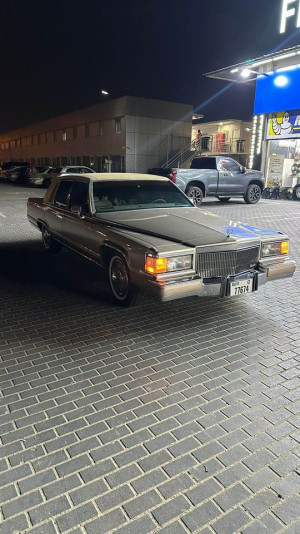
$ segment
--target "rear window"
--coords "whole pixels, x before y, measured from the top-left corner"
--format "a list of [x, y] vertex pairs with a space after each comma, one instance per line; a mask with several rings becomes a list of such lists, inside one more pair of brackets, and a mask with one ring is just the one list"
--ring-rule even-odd
[[37, 172], [42, 172], [46, 171], [48, 167], [44, 166], [39, 166], [35, 167], [35, 168]]
[[207, 157], [202, 157], [200, 158], [194, 158], [194, 159], [191, 164], [190, 168], [193, 169], [212, 169], [216, 170], [216, 160], [215, 158]]

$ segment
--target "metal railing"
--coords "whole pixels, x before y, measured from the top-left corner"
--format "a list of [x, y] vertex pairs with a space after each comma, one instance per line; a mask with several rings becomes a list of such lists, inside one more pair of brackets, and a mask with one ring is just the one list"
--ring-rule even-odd
[[220, 154], [242, 154], [246, 153], [246, 141], [241, 139], [235, 138], [231, 138], [224, 141], [224, 140], [219, 139], [215, 136], [207, 137], [202, 137], [201, 144], [201, 151], [204, 153], [210, 152]]

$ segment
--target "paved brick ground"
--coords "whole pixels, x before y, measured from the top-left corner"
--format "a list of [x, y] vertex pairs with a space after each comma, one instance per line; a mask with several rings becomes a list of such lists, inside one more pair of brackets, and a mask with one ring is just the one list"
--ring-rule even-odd
[[[0, 184], [0, 303], [1, 340], [0, 345], [0, 534], [24, 533], [39, 534], [71, 533], [76, 534], [142, 534], [153, 533], [168, 534], [201, 533], [229, 534], [300, 533], [300, 485], [300, 378], [299, 271], [293, 279], [269, 284], [253, 295], [229, 300], [190, 299], [161, 305], [151, 302], [135, 309], [121, 310], [112, 306], [104, 279], [98, 269], [66, 250], [54, 258], [49, 258], [41, 247], [39, 234], [25, 221], [25, 200], [29, 191]], [[236, 201], [224, 206], [217, 202], [206, 203], [203, 208], [219, 214], [288, 232], [292, 243], [291, 255], [300, 262], [300, 203], [284, 201], [263, 201], [255, 207]]]

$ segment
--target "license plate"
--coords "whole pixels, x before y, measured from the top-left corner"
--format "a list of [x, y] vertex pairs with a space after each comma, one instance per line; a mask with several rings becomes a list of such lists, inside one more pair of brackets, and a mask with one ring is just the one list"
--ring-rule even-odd
[[250, 293], [253, 291], [253, 279], [251, 278], [249, 279], [248, 279], [237, 281], [230, 282], [230, 296], [235, 296], [243, 294]]

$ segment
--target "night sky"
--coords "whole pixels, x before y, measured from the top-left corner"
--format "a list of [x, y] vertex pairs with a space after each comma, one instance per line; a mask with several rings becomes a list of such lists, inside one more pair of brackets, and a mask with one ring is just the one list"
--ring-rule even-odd
[[249, 83], [232, 87], [210, 103], [202, 105], [225, 86], [225, 82], [203, 78], [203, 73], [268, 53], [273, 50], [293, 46], [300, 43], [300, 29], [295, 33], [295, 22], [291, 19], [284, 37], [278, 33], [282, 0], [52, 0], [1, 0], [1, 80], [0, 133], [102, 101], [101, 89], [105, 89], [114, 97], [126, 94], [189, 103], [208, 120], [232, 118], [249, 119], [252, 114], [254, 85]]

